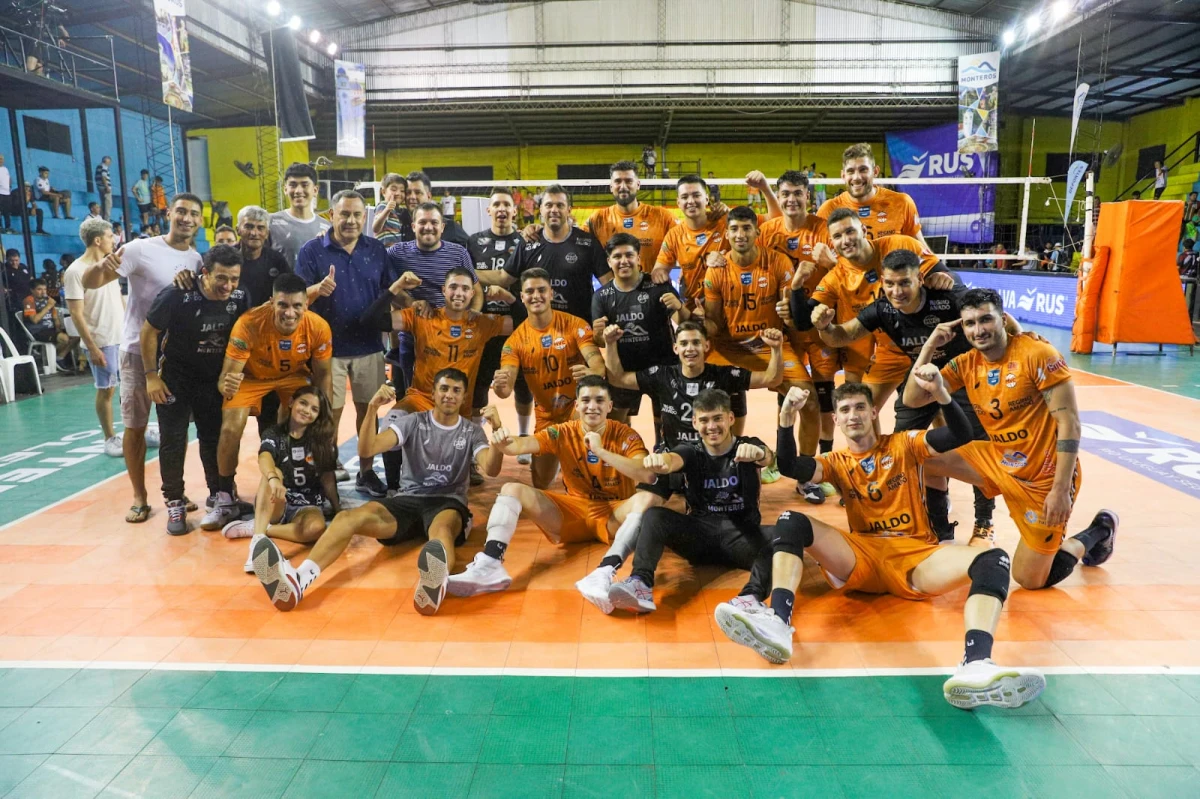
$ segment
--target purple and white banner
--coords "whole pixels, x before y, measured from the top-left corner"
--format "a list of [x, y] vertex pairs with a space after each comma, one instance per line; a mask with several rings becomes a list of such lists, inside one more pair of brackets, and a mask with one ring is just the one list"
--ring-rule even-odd
[[955, 270], [967, 288], [990, 288], [999, 291], [1006, 311], [1019, 321], [1036, 323], [1061, 328], [1071, 328], [1074, 320], [1077, 295], [1077, 281], [1072, 275], [1055, 275], [1034, 271], [989, 269], [979, 270]]
[[1102, 458], [1200, 500], [1200, 443], [1174, 435], [1100, 411], [1083, 411], [1079, 413], [1082, 426], [1081, 449]]
[[[962, 153], [958, 151], [958, 126], [952, 123], [928, 129], [886, 133], [886, 140], [892, 174], [899, 178], [933, 178], [994, 177], [998, 175], [999, 157], [998, 152]], [[898, 188], [911, 196], [916, 203], [925, 235], [947, 235], [950, 241], [969, 244], [990, 243], [994, 238], [995, 185], [979, 184], [958, 185], [902, 185]]]

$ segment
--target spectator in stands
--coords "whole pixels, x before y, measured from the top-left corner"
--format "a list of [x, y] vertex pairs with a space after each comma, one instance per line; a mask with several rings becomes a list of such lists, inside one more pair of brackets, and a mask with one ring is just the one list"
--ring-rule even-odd
[[134, 183], [131, 189], [131, 195], [137, 204], [140, 216], [140, 223], [144, 230], [151, 217], [155, 215], [154, 206], [152, 202], [148, 170], [143, 169], [140, 173], [139, 180]]
[[[239, 286], [248, 293], [252, 307], [270, 301], [274, 281], [281, 274], [293, 271], [282, 254], [266, 245], [268, 237], [269, 213], [259, 206], [246, 206], [238, 211], [238, 236], [243, 260]], [[276, 424], [274, 413], [268, 414], [264, 411], [259, 421], [266, 419], [268, 426]]]
[[1134, 190], [1131, 194], [1130, 200], [1141, 200], [1141, 191]]
[[642, 154], [642, 160], [647, 178], [654, 178], [657, 159], [655, 149], [653, 144], [649, 144], [644, 147]]
[[44, 231], [44, 213], [41, 208], [37, 206], [33, 198], [33, 191], [31, 185], [26, 183], [24, 189], [26, 207], [28, 214], [35, 218], [35, 226], [34, 235], [46, 236], [50, 235]]
[[455, 219], [456, 199], [452, 194], [449, 187], [445, 187], [443, 195], [441, 199], [441, 207], [443, 215], [443, 219], [449, 221]]
[[1183, 247], [1177, 257], [1177, 264], [1179, 271], [1181, 277], [1196, 277], [1197, 273], [1197, 265], [1200, 260], [1200, 255], [1194, 249], [1196, 242], [1193, 238], [1187, 238], [1183, 240]]
[[71, 208], [72, 202], [70, 192], [54, 190], [51, 185], [49, 178], [50, 172], [49, 167], [39, 166], [34, 188], [34, 200], [44, 201], [49, 205], [53, 218], [59, 218], [59, 208], [64, 210], [66, 219], [75, 219], [71, 214]]
[[102, 218], [111, 221], [112, 205], [112, 182], [110, 172], [112, 158], [106, 155], [101, 159], [94, 172], [94, 181], [96, 190], [100, 197]]
[[1200, 240], [1200, 211], [1190, 217], [1185, 223], [1184, 236], [1195, 241]]
[[713, 172], [709, 171], [707, 176], [707, 180], [709, 189], [710, 203], [715, 204], [720, 202], [721, 196], [720, 186], [715, 183], [715, 176]]
[[522, 212], [522, 221], [524, 225], [534, 224], [537, 205], [533, 192], [526, 191], [523, 198], [520, 203], [520, 207]]
[[1054, 244], [1051, 254], [1051, 258], [1050, 271], [1057, 272], [1064, 272], [1069, 271], [1070, 258], [1069, 254], [1065, 251], [1061, 242]]
[[30, 295], [24, 299], [23, 308], [24, 324], [36, 341], [54, 344], [59, 367], [65, 370], [71, 369], [63, 360], [70, 353], [70, 340], [65, 330], [56, 299], [49, 294], [46, 281], [40, 278], [33, 281]]
[[[822, 183], [813, 183], [814, 208], [819, 208], [825, 203], [827, 196], [827, 191], [826, 184]], [[828, 177], [827, 173], [820, 172], [816, 172], [814, 176], [818, 179], [824, 179]], [[810, 169], [815, 170], [816, 164], [814, 163]], [[813, 178], [810, 172], [810, 183]]]
[[405, 230], [411, 231], [411, 221], [406, 202], [406, 183], [403, 177], [396, 173], [386, 173], [381, 182], [382, 201], [376, 205], [371, 234], [387, 247], [405, 240]]
[[299, 251], [308, 242], [324, 234], [330, 227], [330, 222], [316, 215], [314, 208], [317, 190], [318, 176], [315, 169], [307, 163], [293, 162], [284, 173], [284, 192], [290, 201], [290, 207], [270, 215], [270, 245], [282, 254], [290, 266], [294, 268]]
[[[1196, 191], [1192, 191], [1187, 196], [1184, 206], [1184, 213], [1183, 217], [1185, 221], [1190, 219], [1195, 215], [1200, 213], [1200, 200]], [[0, 164], [2, 164], [2, 157], [0, 157]]]
[[94, 201], [88, 202], [88, 216], [84, 219], [102, 219], [104, 218], [101, 213], [101, 208], [99, 203]]
[[77, 259], [73, 254], [64, 252], [59, 259], [58, 273], [60, 278], [65, 274], [66, 270]]
[[1162, 161], [1154, 161], [1154, 199], [1158, 200], [1165, 190], [1168, 176], [1168, 170], [1164, 166]]
[[151, 200], [154, 210], [160, 228], [167, 223], [167, 205], [165, 192], [165, 188], [162, 176], [155, 176], [153, 184], [151, 186]]
[[1049, 242], [1045, 242], [1039, 260], [1037, 268], [1042, 271], [1049, 271], [1053, 264], [1053, 245]]
[[48, 295], [61, 303], [60, 293], [61, 287], [60, 275], [53, 259], [47, 258], [42, 262], [40, 278], [45, 281]]
[[151, 222], [150, 224], [142, 228], [138, 235], [138, 239], [151, 238], [161, 235], [160, 229], [158, 223]]
[[226, 245], [236, 247], [238, 243], [238, 237], [234, 228], [228, 225], [220, 225], [215, 229], [213, 241], [214, 245]]
[[0, 233], [11, 234], [16, 232], [12, 225], [12, 216], [20, 216], [20, 207], [17, 200], [18, 195], [14, 192], [11, 174], [5, 164], [5, 157], [0, 154], [0, 219], [2, 219], [2, 227]]
[[[393, 279], [389, 277], [389, 249], [376, 239], [362, 236], [366, 213], [364, 197], [356, 191], [344, 190], [332, 197], [331, 214], [333, 226], [319, 238], [305, 244], [298, 255], [295, 271], [308, 285], [309, 309], [328, 322], [333, 342], [331, 410], [335, 431], [339, 424], [347, 397], [346, 385], [349, 380], [356, 417], [356, 429], [361, 429], [367, 417], [369, 403], [386, 379], [381, 333], [359, 321]], [[361, 459], [356, 491], [374, 498], [386, 497], [386, 488], [373, 469], [373, 458]]]
[[104, 453], [110, 457], [122, 457], [122, 437], [114, 432], [112, 402], [118, 379], [124, 303], [118, 283], [114, 281], [94, 290], [84, 290], [83, 275], [88, 268], [101, 262], [113, 251], [112, 224], [100, 219], [87, 219], [81, 225], [79, 234], [86, 248], [85, 253], [63, 272], [64, 293], [68, 309], [86, 351], [96, 390], [95, 409], [104, 437]]
[[12, 314], [17, 315], [21, 312], [25, 297], [31, 293], [31, 287], [33, 279], [32, 271], [25, 265], [21, 263], [19, 250], [10, 247], [5, 254], [4, 286], [7, 309]]

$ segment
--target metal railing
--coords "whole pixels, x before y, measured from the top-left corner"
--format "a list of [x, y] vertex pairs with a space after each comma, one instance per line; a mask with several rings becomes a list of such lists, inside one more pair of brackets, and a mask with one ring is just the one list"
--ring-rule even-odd
[[102, 56], [81, 53], [69, 46], [61, 47], [55, 42], [46, 41], [0, 25], [0, 65], [12, 68], [75, 88], [103, 95], [115, 101], [120, 101], [113, 36], [76, 37], [82, 39], [106, 39], [110, 57], [105, 61]]
[[[1190, 136], [1165, 155], [1161, 160], [1167, 172], [1186, 162], [1195, 163], [1200, 162], [1200, 130]], [[1151, 173], [1135, 178], [1134, 182], [1115, 196], [1114, 201], [1118, 201], [1147, 181], [1153, 181], [1155, 175]], [[1180, 155], [1175, 161], [1168, 163], [1175, 154]]]

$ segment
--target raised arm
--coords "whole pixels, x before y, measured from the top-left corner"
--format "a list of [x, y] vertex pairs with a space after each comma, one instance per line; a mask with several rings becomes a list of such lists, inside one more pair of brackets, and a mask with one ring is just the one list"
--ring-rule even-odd
[[824, 481], [823, 468], [820, 462], [810, 456], [798, 454], [794, 427], [800, 409], [807, 401], [809, 391], [793, 386], [785, 397], [779, 412], [777, 434], [777, 468], [783, 474], [802, 483], [815, 482], [819, 483]]
[[784, 337], [782, 332], [772, 328], [764, 330], [759, 337], [768, 347], [770, 351], [769, 360], [766, 370], [752, 372], [750, 376], [750, 385], [751, 389], [760, 388], [774, 388], [779, 385], [783, 377], [782, 354], [782, 348]]
[[628, 390], [638, 390], [636, 374], [625, 371], [620, 360], [618, 349], [616, 343], [623, 335], [623, 329], [618, 325], [608, 325], [603, 332], [603, 338], [606, 344], [603, 350], [603, 356], [607, 373], [607, 380], [611, 386]]
[[[844, 347], [869, 335], [870, 331], [861, 323], [857, 317], [841, 324], [827, 324], [824, 328], [817, 328], [821, 340], [829, 346], [837, 348]], [[830, 317], [833, 309], [828, 309]]]
[[[931, 363], [936, 353], [953, 339], [961, 325], [961, 319], [939, 324], [927, 339], [912, 369]], [[934, 397], [914, 381], [906, 381], [905, 389], [902, 400], [905, 405], [912, 408], [925, 406], [934, 401]]]
[[395, 401], [396, 397], [395, 389], [385, 383], [378, 389], [369, 402], [359, 432], [357, 449], [360, 459], [367, 459], [391, 450], [400, 443], [397, 434], [390, 426], [383, 430], [377, 430], [379, 410]]

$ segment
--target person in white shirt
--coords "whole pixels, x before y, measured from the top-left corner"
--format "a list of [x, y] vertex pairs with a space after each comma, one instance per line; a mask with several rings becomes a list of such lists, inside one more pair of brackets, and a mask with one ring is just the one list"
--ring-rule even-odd
[[68, 219], [75, 219], [71, 214], [72, 197], [69, 191], [59, 191], [52, 188], [49, 178], [50, 172], [49, 168], [40, 165], [34, 187], [34, 199], [48, 202], [53, 218], [59, 218], [60, 209], [65, 212], [63, 218]]
[[450, 192], [450, 188], [445, 188], [443, 197], [441, 199], [441, 204], [443, 219], [453, 219], [455, 214], [456, 198]]
[[6, 165], [4, 156], [0, 154], [0, 217], [2, 217], [3, 225], [0, 229], [0, 233], [9, 234], [16, 233], [11, 224], [11, 216], [20, 216], [20, 207], [17, 201], [17, 195], [13, 194], [12, 177]]
[[125, 306], [118, 282], [112, 281], [95, 290], [87, 291], [83, 283], [84, 272], [90, 267], [101, 263], [114, 249], [111, 223], [99, 218], [90, 218], [81, 223], [79, 235], [86, 247], [85, 253], [69, 265], [62, 275], [65, 296], [70, 316], [87, 351], [96, 390], [95, 409], [104, 437], [104, 453], [111, 457], [121, 457], [123, 453], [122, 437], [114, 433], [112, 399], [118, 381], [119, 355]]
[[145, 479], [145, 457], [147, 445], [157, 446], [157, 432], [146, 440], [151, 403], [146, 387], [145, 375], [154, 365], [143, 365], [140, 347], [141, 329], [151, 305], [161, 290], [172, 283], [176, 274], [185, 270], [198, 271], [202, 259], [193, 246], [194, 237], [202, 224], [202, 201], [194, 194], [180, 193], [173, 198], [170, 207], [170, 229], [166, 235], [154, 238], [134, 240], [85, 269], [82, 282], [85, 289], [99, 289], [125, 276], [129, 286], [129, 296], [124, 316], [124, 328], [119, 352], [122, 422], [124, 427], [123, 452], [134, 495], [134, 503], [125, 518], [130, 523], [144, 523], [150, 516]]
[[1168, 172], [1162, 161], [1154, 161], [1154, 199], [1158, 200], [1165, 190], [1167, 184]]

